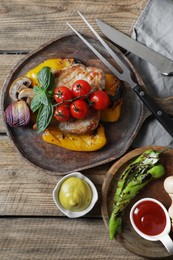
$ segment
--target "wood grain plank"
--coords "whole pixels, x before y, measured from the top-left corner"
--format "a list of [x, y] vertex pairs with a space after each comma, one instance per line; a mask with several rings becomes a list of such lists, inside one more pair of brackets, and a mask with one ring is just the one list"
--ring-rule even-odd
[[[63, 215], [57, 208], [53, 201], [52, 196], [52, 192], [57, 183], [60, 178], [51, 174], [48, 172], [39, 169], [32, 165], [28, 162], [23, 159], [16, 150], [13, 145], [10, 141], [7, 136], [0, 136], [0, 167], [1, 171], [0, 186], [0, 215], [3, 216], [13, 215], [34, 216], [61, 216]], [[95, 184], [99, 193], [99, 200], [94, 208], [88, 216], [101, 217], [100, 207], [101, 203], [101, 188], [104, 177], [106, 172], [110, 166], [110, 164], [106, 164], [108, 165], [101, 166], [88, 170], [82, 172], [91, 179]]]
[[134, 23], [146, 4], [147, 0], [143, 0], [139, 1], [135, 0], [125, 0], [121, 1], [117, 0], [109, 0], [105, 3], [103, 0], [99, 1], [82, 0], [76, 1], [57, 1], [48, 0], [38, 1], [16, 0], [14, 1], [0, 1], [0, 26], [1, 30], [0, 45], [0, 50], [32, 50], [63, 33], [68, 33], [72, 31], [67, 27], [66, 22], [67, 19], [73, 24], [79, 25], [81, 31], [86, 32], [87, 30], [84, 24], [76, 13], [77, 10], [84, 14], [94, 27], [98, 30], [98, 29], [95, 23], [95, 18], [103, 19], [120, 30], [128, 34], [130, 34]]
[[133, 255], [122, 247], [118, 242], [109, 240], [108, 232], [104, 226], [102, 220], [92, 219], [90, 222], [86, 219], [71, 220], [66, 218], [24, 218], [11, 218], [9, 219], [0, 219], [0, 231], [1, 235], [0, 244], [0, 259], [6, 260], [13, 259], [27, 260], [28, 259], [39, 259], [64, 260], [89, 259], [110, 260], [114, 259], [123, 260], [142, 260], [145, 258]]

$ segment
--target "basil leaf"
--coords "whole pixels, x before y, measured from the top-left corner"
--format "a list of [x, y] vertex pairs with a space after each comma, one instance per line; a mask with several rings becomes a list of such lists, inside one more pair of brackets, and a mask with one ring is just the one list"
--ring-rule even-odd
[[30, 108], [33, 113], [38, 109], [39, 109], [39, 108], [41, 105], [41, 103], [39, 95], [35, 95], [31, 101]]
[[34, 86], [33, 90], [35, 95], [37, 95], [41, 94], [43, 90], [38, 86]]
[[51, 71], [50, 78], [49, 90], [53, 90], [52, 91], [54, 90], [54, 86], [55, 82], [53, 73]]
[[50, 103], [48, 97], [46, 93], [42, 90], [42, 93], [39, 94], [39, 98], [41, 103], [45, 105], [48, 105]]
[[45, 130], [46, 128], [49, 124], [53, 115], [53, 110], [52, 101], [53, 97], [54, 81], [54, 76], [49, 67], [43, 67], [39, 73], [38, 72], [37, 78], [39, 82], [40, 86], [35, 86], [34, 89], [34, 93], [35, 95], [31, 103], [31, 109], [34, 113], [39, 108], [36, 122], [37, 128], [37, 132], [39, 133]]
[[52, 75], [50, 68], [48, 67], [43, 67], [39, 73], [38, 72], [37, 78], [42, 89], [46, 90], [49, 86], [50, 85], [51, 77], [51, 73]]
[[36, 123], [37, 127], [37, 132], [39, 133], [45, 130], [49, 124], [53, 115], [53, 108], [52, 104], [49, 103], [48, 105], [41, 105], [39, 109], [39, 111], [37, 117]]
[[34, 88], [34, 93], [35, 93], [34, 97], [31, 102], [30, 109], [31, 107], [32, 112], [34, 112], [39, 108], [41, 104], [48, 105], [49, 101], [48, 97], [44, 90], [37, 86], [35, 87]]

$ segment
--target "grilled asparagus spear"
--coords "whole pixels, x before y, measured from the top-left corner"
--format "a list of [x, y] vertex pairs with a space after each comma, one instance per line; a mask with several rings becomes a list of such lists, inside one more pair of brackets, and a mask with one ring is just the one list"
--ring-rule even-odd
[[164, 175], [164, 168], [162, 164], [156, 165], [159, 160], [159, 152], [151, 151], [153, 150], [148, 150], [140, 156], [126, 168], [121, 177], [118, 184], [114, 199], [113, 210], [109, 222], [110, 238], [112, 241], [117, 232], [121, 232], [122, 221], [122, 217], [125, 209], [129, 203], [144, 186], [148, 184], [151, 180], [159, 178]]

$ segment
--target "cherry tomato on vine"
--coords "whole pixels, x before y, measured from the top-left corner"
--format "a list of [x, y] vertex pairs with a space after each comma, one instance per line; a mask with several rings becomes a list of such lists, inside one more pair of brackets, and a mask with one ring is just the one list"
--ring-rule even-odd
[[54, 112], [54, 115], [57, 121], [63, 122], [67, 121], [70, 117], [70, 109], [65, 105], [61, 105], [57, 107]]
[[56, 87], [54, 91], [54, 99], [55, 99], [57, 103], [62, 103], [66, 104], [69, 103], [64, 101], [71, 100], [73, 97], [73, 95], [71, 90], [65, 86], [60, 86], [62, 87]]
[[71, 103], [70, 107], [70, 111], [72, 116], [77, 119], [81, 119], [85, 118], [88, 113], [88, 105], [84, 100], [80, 99], [78, 99]]
[[108, 107], [110, 102], [108, 94], [105, 91], [99, 90], [91, 94], [90, 99], [90, 101], [93, 107], [97, 110], [102, 110]]
[[83, 80], [77, 80], [72, 86], [72, 90], [73, 96], [79, 98], [77, 97], [82, 97], [82, 99], [84, 95], [84, 98], [87, 97], [87, 94], [88, 96], [91, 90], [91, 86], [87, 81]]

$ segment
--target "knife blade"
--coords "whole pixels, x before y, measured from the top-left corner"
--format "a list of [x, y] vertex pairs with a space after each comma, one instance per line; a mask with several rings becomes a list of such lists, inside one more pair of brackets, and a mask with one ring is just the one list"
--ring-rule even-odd
[[165, 75], [169, 75], [173, 74], [173, 61], [167, 58], [151, 49], [122, 33], [104, 22], [98, 19], [96, 19], [97, 24], [103, 34], [113, 42], [127, 50], [131, 52], [150, 63], [156, 67], [157, 67], [160, 72]]

